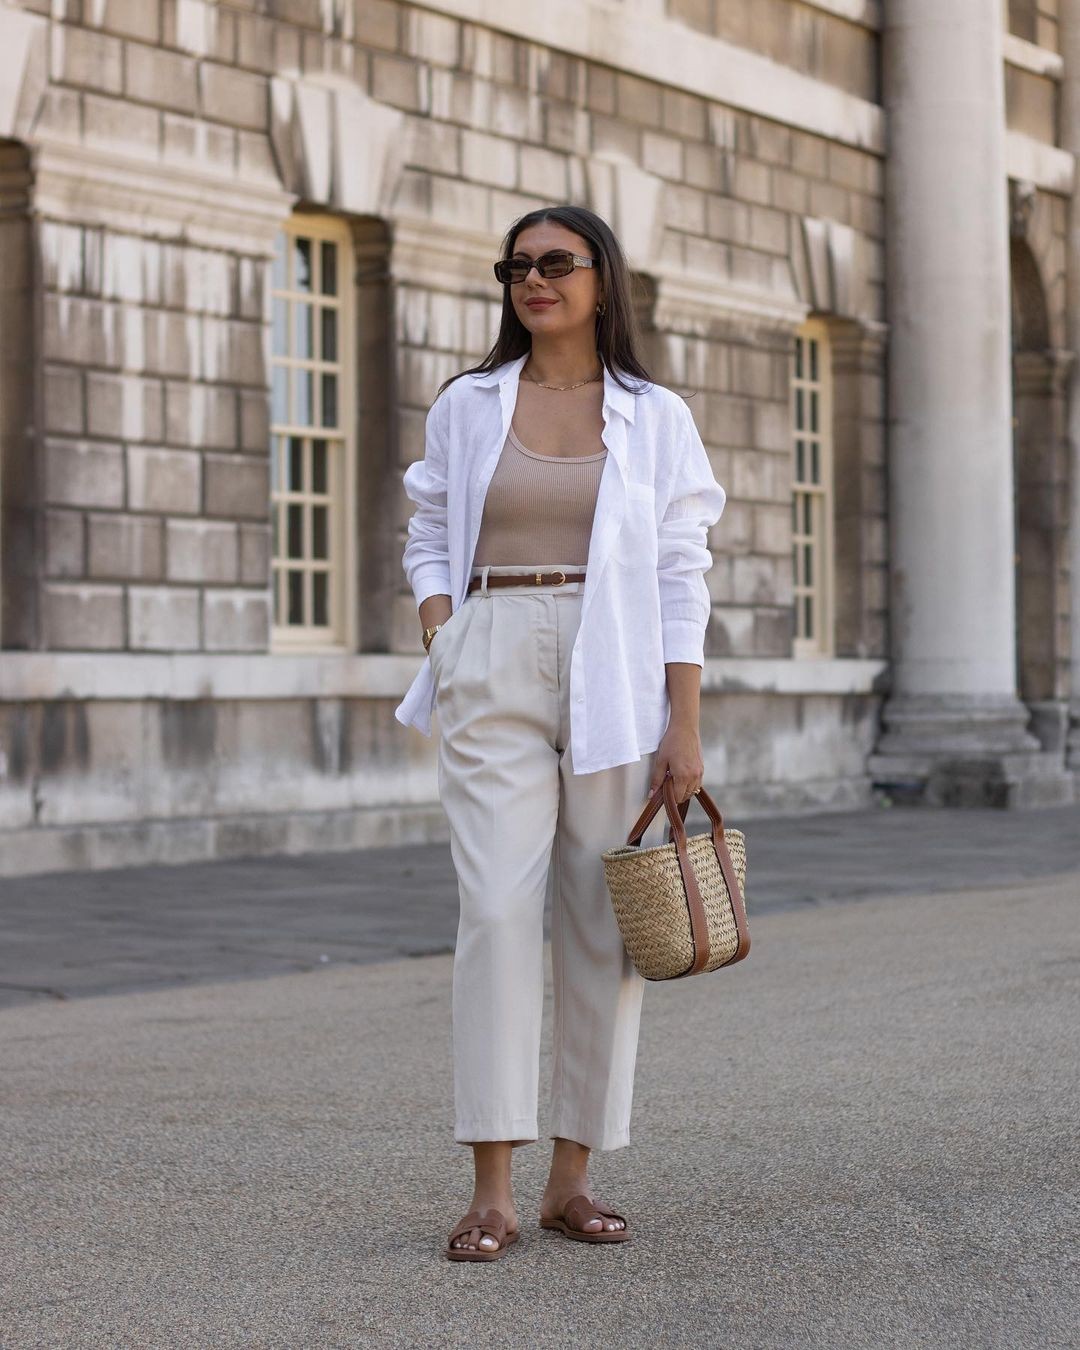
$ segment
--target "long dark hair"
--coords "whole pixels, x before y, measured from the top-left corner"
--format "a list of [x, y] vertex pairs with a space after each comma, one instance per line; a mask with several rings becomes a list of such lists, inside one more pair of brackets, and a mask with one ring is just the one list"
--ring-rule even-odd
[[[503, 240], [499, 257], [512, 257], [518, 236], [527, 228], [546, 221], [555, 221], [588, 241], [591, 255], [598, 263], [605, 313], [596, 315], [596, 347], [602, 362], [622, 388], [636, 394], [643, 391], [625, 384], [621, 371], [649, 383], [653, 382], [638, 356], [640, 337], [632, 300], [630, 271], [622, 248], [610, 227], [599, 215], [584, 207], [571, 205], [557, 205], [533, 210], [514, 221]], [[520, 357], [531, 349], [531, 335], [516, 314], [508, 287], [504, 287], [502, 310], [499, 333], [491, 349], [479, 364], [449, 377], [440, 387], [439, 394], [455, 380], [467, 374], [485, 374], [502, 364]]]

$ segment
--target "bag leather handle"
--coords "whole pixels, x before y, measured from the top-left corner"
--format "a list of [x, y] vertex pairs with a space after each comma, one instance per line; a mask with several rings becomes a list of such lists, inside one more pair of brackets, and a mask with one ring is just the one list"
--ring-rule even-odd
[[[675, 842], [678, 828], [682, 830], [685, 841], [684, 823], [691, 799], [696, 796], [723, 840], [724, 832], [722, 815], [703, 786], [699, 786], [691, 797], [680, 803], [675, 803], [674, 796], [673, 780], [669, 770], [660, 786], [653, 792], [641, 814], [631, 829], [627, 839], [627, 845], [640, 845], [643, 834], [663, 804], [666, 808], [669, 820], [668, 843]], [[668, 804], [666, 788], [669, 782], [671, 802]]]
[[[703, 900], [688, 856], [685, 818], [691, 800], [676, 802], [672, 777], [669, 770], [659, 787], [654, 791], [627, 838], [627, 845], [640, 847], [645, 830], [663, 804], [669, 820], [668, 842], [675, 844], [685, 890], [695, 957], [680, 977], [699, 973], [709, 961], [708, 925]], [[725, 965], [743, 959], [751, 947], [743, 896], [725, 839], [722, 815], [702, 785], [691, 796], [696, 797], [712, 823], [712, 842], [730, 896], [738, 937], [736, 952]]]

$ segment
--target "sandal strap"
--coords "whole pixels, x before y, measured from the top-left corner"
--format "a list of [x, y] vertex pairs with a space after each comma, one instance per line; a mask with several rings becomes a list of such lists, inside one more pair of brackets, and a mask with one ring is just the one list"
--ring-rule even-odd
[[618, 1212], [607, 1204], [602, 1200], [596, 1200], [594, 1203], [601, 1214], [606, 1217], [610, 1217], [620, 1219], [624, 1225], [628, 1226], [625, 1216]]
[[500, 1247], [504, 1245], [507, 1232], [506, 1217], [496, 1208], [490, 1208], [483, 1212], [477, 1209], [469, 1211], [449, 1235], [449, 1242], [462, 1235], [476, 1230], [480, 1234], [488, 1234], [496, 1239]]
[[591, 1200], [586, 1195], [582, 1194], [571, 1198], [563, 1208], [563, 1218], [577, 1231], [587, 1232], [585, 1225], [593, 1219], [608, 1217], [621, 1219], [626, 1226], [626, 1221], [624, 1217], [604, 1202]]

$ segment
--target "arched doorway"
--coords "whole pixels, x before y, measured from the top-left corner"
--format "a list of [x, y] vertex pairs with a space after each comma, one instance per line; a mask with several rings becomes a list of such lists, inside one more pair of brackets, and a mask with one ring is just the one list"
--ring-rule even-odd
[[1047, 748], [1057, 748], [1059, 715], [1065, 708], [1065, 631], [1062, 623], [1067, 504], [1066, 374], [1070, 357], [1053, 346], [1045, 286], [1036, 259], [1026, 239], [1014, 236], [1011, 241], [1011, 261], [1016, 618], [1016, 665], [1018, 694], [1033, 713], [1032, 729]]

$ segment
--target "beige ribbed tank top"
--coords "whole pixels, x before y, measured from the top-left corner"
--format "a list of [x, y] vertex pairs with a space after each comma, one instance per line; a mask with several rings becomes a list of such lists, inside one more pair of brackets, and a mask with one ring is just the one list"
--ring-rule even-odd
[[511, 426], [487, 491], [473, 566], [570, 562], [587, 566], [595, 505], [607, 451], [574, 457], [540, 455], [524, 447]]

